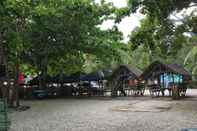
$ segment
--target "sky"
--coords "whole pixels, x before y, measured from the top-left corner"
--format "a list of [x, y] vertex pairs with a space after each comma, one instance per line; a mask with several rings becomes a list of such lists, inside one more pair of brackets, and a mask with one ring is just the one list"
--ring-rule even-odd
[[[137, 13], [131, 14], [128, 16], [122, 19], [122, 21], [117, 25], [119, 29], [123, 34], [124, 38], [124, 42], [126, 42], [130, 39], [128, 37], [134, 29], [140, 25], [140, 20], [146, 17], [138, 12]], [[177, 12], [176, 12], [170, 16], [171, 19], [176, 21], [176, 25], [182, 24], [183, 23], [179, 20], [185, 17], [183, 16], [190, 15], [194, 10], [196, 15], [197, 13], [197, 6], [186, 9], [181, 10], [183, 11]], [[111, 2], [118, 8], [126, 7], [127, 5], [127, 0], [106, 0], [106, 2]], [[112, 28], [114, 24], [114, 21], [112, 20], [108, 20], [104, 22], [100, 27], [104, 30]], [[101, 0], [96, 0], [96, 2], [99, 2]]]
[[[130, 35], [131, 31], [136, 28], [136, 27], [140, 25], [140, 20], [145, 17], [144, 16], [138, 12], [134, 14], [132, 14], [122, 19], [122, 21], [117, 25], [119, 29], [123, 34], [124, 38], [124, 42], [126, 42], [130, 39], [128, 39], [128, 35]], [[126, 7], [127, 5], [127, 4], [126, 0], [106, 0], [107, 2], [111, 2], [118, 8]], [[112, 20], [108, 20], [104, 22], [100, 27], [104, 30], [112, 28], [114, 24], [114, 21]], [[99, 2], [101, 0], [95, 0]]]
[[197, 16], [197, 6], [193, 6], [192, 5], [194, 4], [192, 3], [189, 5], [192, 6], [193, 7], [187, 8], [185, 8], [179, 12], [175, 12], [171, 14], [170, 19], [174, 20], [176, 22], [176, 26], [177, 25], [183, 24], [181, 20], [185, 17], [188, 16], [190, 16], [193, 12], [195, 16], [196, 14]]

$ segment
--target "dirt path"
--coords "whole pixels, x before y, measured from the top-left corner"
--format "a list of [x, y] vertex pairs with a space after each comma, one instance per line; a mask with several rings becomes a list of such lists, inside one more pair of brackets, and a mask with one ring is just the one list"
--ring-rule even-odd
[[11, 114], [12, 124], [10, 131], [178, 131], [182, 128], [191, 127], [197, 127], [197, 100], [194, 99], [190, 100], [190, 98], [179, 101], [173, 101], [169, 98], [157, 98], [153, 99], [149, 97], [131, 97], [127, 98], [105, 99], [60, 99], [52, 100], [30, 101], [24, 101], [23, 104], [31, 106], [31, 109], [23, 112], [14, 112]]

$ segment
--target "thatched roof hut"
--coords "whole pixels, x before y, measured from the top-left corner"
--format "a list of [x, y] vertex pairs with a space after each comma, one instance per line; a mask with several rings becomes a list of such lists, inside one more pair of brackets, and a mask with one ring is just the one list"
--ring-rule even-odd
[[113, 79], [117, 77], [124, 77], [128, 79], [138, 79], [139, 77], [142, 73], [142, 71], [134, 67], [126, 65], [121, 65], [117, 67], [113, 70], [112, 77], [111, 75], [112, 79]]
[[185, 69], [181, 66], [177, 64], [165, 64], [158, 61], [154, 62], [151, 65], [147, 67], [140, 77], [141, 79], [145, 80], [148, 85], [152, 85], [156, 84], [163, 88], [167, 89], [171, 89], [171, 85], [183, 83], [188, 83], [192, 78], [190, 73]]
[[112, 74], [111, 77], [110, 83], [112, 91], [112, 96], [117, 96], [117, 92], [118, 90], [122, 92], [122, 94], [126, 95], [125, 91], [123, 90], [128, 87], [127, 86], [129, 82], [129, 81], [133, 81], [138, 80], [140, 75], [141, 75], [142, 71], [141, 71], [138, 69], [134, 67], [126, 65], [120, 65], [118, 66], [114, 69]]
[[164, 73], [175, 74], [177, 74], [183, 76], [184, 80], [190, 80], [191, 78], [191, 74], [185, 69], [181, 66], [177, 64], [165, 64], [158, 61], [156, 61], [154, 62], [145, 69], [145, 70], [140, 77], [145, 80], [152, 78], [154, 78]]

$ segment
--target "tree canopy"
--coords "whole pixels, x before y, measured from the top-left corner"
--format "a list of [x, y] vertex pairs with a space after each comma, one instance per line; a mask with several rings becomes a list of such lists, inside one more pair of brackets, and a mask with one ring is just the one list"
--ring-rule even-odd
[[[134, 64], [142, 69], [154, 60], [161, 60], [167, 62], [171, 62], [175, 60], [179, 63], [185, 66], [193, 72], [196, 72], [196, 63], [194, 59], [196, 56], [196, 14], [193, 13], [180, 19], [181, 24], [177, 25], [170, 17], [183, 9], [196, 6], [196, 0], [181, 0], [181, 2], [177, 0], [128, 0], [128, 7], [117, 9], [111, 4], [104, 1], [97, 3], [92, 0], [63, 0], [59, 1], [55, 0], [42, 1], [34, 0], [4, 0], [0, 2], [0, 31], [1, 63], [5, 64], [12, 69], [18, 64], [23, 71], [30, 72], [55, 74], [62, 71], [69, 74], [80, 71], [90, 72], [102, 68], [107, 68], [114, 64], [122, 63], [127, 64]], [[105, 30], [101, 30], [99, 26], [106, 20], [113, 19], [119, 22], [126, 16], [133, 12], [135, 12], [138, 10], [146, 16], [141, 22], [140, 27], [136, 28], [131, 34], [129, 43], [124, 45], [122, 41], [123, 37], [122, 34], [115, 25], [112, 29]]]
[[[180, 64], [186, 67], [194, 74], [196, 74], [196, 69], [197, 67], [195, 55], [196, 57], [196, 22], [197, 24], [196, 18], [197, 18], [195, 9], [191, 14], [182, 16], [182, 18], [177, 17], [176, 14], [183, 10], [183, 9], [187, 9], [193, 7], [197, 7], [197, 3], [196, 0], [180, 0], [182, 1], [174, 0], [158, 0], [160, 1], [152, 0], [147, 0], [143, 1], [137, 0], [128, 0], [129, 5], [118, 18], [122, 18], [126, 15], [128, 15], [132, 12], [136, 12], [138, 10], [146, 16], [141, 22], [140, 27], [136, 28], [131, 34], [129, 43], [132, 50], [142, 50], [140, 48], [145, 48], [146, 53], [149, 57], [148, 63], [155, 60], [159, 60], [171, 63], [171, 62], [175, 62]], [[171, 19], [171, 16], [175, 16], [176, 20]], [[179, 22], [179, 24], [176, 23]]]
[[[34, 1], [12, 0], [6, 0], [1, 2], [1, 11], [4, 16], [1, 21], [3, 26], [7, 26], [9, 30], [9, 34], [5, 34], [5, 28], [3, 27], [1, 28], [7, 40], [1, 39], [2, 43], [6, 41], [7, 50], [10, 52], [14, 51], [13, 54], [14, 55], [18, 54], [22, 59], [26, 63], [28, 63], [39, 71], [41, 70], [41, 67], [61, 63], [70, 66], [77, 65], [80, 69], [84, 62], [84, 54], [94, 55], [103, 61], [106, 57], [107, 54], [110, 57], [117, 55], [116, 50], [120, 44], [120, 42], [122, 35], [115, 27], [111, 30], [103, 31], [98, 27], [105, 19], [108, 19], [113, 12], [115, 8], [109, 4], [102, 3], [102, 5], [99, 5], [90, 0], [82, 1], [75, 0], [69, 1], [68, 0], [62, 1], [57, 1], [53, 0], [47, 1]], [[54, 69], [59, 66], [49, 67]]]

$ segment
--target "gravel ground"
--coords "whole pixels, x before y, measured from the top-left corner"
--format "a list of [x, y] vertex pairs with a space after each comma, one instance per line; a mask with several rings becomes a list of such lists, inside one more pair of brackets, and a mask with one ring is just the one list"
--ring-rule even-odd
[[12, 112], [10, 116], [12, 121], [12, 123], [10, 131], [179, 131], [183, 128], [197, 128], [197, 94], [197, 90], [188, 90], [187, 95], [193, 96], [195, 95], [196, 97], [190, 97], [177, 101], [172, 101], [171, 98], [167, 97], [152, 98], [148, 96], [142, 97], [122, 97], [111, 99], [113, 98], [95, 98], [61, 99], [45, 100], [23, 101], [22, 104], [32, 106], [29, 110], [21, 112]]

